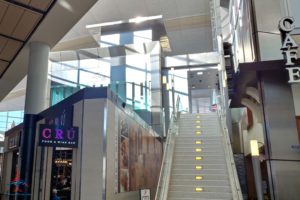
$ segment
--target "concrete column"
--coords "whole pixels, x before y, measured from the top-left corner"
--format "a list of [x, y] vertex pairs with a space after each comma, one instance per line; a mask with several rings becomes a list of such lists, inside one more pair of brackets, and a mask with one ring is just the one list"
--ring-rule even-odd
[[30, 45], [30, 52], [28, 72], [27, 83], [26, 98], [25, 105], [25, 109], [24, 114], [36, 114], [40, 112], [45, 109], [48, 105], [46, 103], [47, 91], [47, 86], [48, 64], [48, 60], [50, 48], [47, 44], [40, 42], [32, 42]]
[[32, 180], [32, 176], [33, 162], [35, 146], [35, 139], [36, 123], [38, 119], [38, 113], [44, 110], [47, 106], [47, 87], [48, 65], [48, 60], [50, 48], [48, 45], [40, 42], [34, 42], [30, 44], [30, 53], [28, 70], [27, 85], [24, 116], [23, 129], [23, 133], [21, 138], [20, 157], [19, 163], [20, 169], [20, 179], [26, 183], [26, 184], [20, 186], [20, 188], [26, 196], [17, 196], [17, 199], [28, 200], [30, 199]]

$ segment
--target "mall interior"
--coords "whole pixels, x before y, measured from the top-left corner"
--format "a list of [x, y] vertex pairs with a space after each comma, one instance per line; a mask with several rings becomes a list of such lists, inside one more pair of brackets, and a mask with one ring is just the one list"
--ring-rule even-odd
[[74, 0], [0, 0], [0, 200], [184, 200], [224, 199], [243, 200], [300, 200], [300, 74], [300, 21], [300, 0]]

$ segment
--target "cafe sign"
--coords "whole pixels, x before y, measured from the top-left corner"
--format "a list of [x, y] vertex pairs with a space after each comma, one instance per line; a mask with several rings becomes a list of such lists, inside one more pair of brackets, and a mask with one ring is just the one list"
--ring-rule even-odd
[[41, 124], [39, 127], [39, 146], [58, 147], [78, 148], [78, 127], [68, 127], [51, 125]]
[[298, 58], [297, 52], [298, 46], [297, 44], [291, 36], [290, 33], [291, 32], [295, 29], [294, 18], [290, 17], [283, 17], [279, 22], [279, 28], [281, 32], [282, 32], [284, 37], [283, 39], [283, 43], [281, 49], [283, 54], [284, 54], [286, 62], [285, 64], [286, 66], [286, 70], [288, 71], [289, 75], [289, 79], [288, 83], [300, 83], [300, 68], [299, 66], [295, 66], [295, 62]]

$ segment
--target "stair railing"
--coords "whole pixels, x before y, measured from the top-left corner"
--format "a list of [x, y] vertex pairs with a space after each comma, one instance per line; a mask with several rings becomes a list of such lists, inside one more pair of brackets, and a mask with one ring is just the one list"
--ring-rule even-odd
[[243, 200], [242, 194], [238, 177], [235, 163], [234, 159], [228, 130], [226, 120], [226, 115], [224, 109], [221, 108], [223, 107], [219, 104], [217, 109], [220, 120], [221, 130], [223, 135], [223, 139], [225, 142], [225, 150], [226, 162], [228, 170], [231, 188], [233, 196], [233, 200]]
[[164, 149], [164, 153], [161, 168], [155, 199], [156, 200], [166, 200], [167, 198], [169, 187], [171, 171], [172, 166], [173, 158], [175, 143], [175, 136], [178, 135], [178, 124], [177, 124], [179, 117], [180, 113], [179, 110], [180, 100], [181, 99], [177, 98], [176, 108], [173, 112], [171, 118], [167, 136]]

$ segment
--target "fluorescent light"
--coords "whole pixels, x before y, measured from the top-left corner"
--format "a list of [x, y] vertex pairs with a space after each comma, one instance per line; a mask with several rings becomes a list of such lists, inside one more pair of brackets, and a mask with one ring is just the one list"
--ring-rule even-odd
[[126, 21], [116, 21], [112, 22], [109, 22], [96, 24], [86, 25], [86, 27], [87, 29], [100, 27], [104, 26], [108, 26], [120, 24], [124, 23]]
[[143, 17], [139, 16], [135, 18], [129, 19], [129, 23], [140, 23], [146, 21], [158, 19], [161, 19], [162, 17], [162, 15], [155, 15], [157, 16], [153, 16]]

